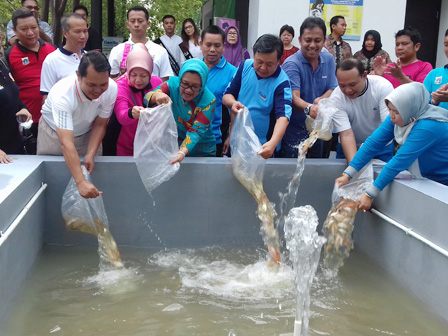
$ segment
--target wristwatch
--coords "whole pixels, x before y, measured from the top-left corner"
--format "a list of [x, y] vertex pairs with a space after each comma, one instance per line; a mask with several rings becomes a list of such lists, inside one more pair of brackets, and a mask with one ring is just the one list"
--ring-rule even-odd
[[313, 106], [313, 104], [309, 104], [304, 110], [305, 114], [308, 115], [309, 115], [311, 107]]

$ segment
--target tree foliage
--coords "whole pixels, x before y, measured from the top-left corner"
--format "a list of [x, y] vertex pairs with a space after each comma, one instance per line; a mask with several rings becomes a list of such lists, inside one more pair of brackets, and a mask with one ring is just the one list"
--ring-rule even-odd
[[9, 21], [11, 19], [13, 11], [21, 7], [21, 0], [0, 0], [0, 19], [1, 29], [4, 33], [6, 30], [6, 26]]
[[[154, 39], [164, 34], [162, 26], [162, 17], [167, 14], [175, 15], [176, 19], [176, 33], [180, 35], [181, 28], [183, 20], [187, 18], [192, 18], [200, 27], [200, 13], [202, 4], [208, 0], [115, 0], [115, 24], [114, 26], [115, 36], [121, 36], [126, 39], [129, 37], [129, 32], [126, 26], [126, 19], [127, 10], [132, 7], [138, 5], [147, 8], [150, 16], [151, 26], [148, 31], [148, 38]], [[54, 34], [54, 41], [56, 45], [60, 44], [62, 38], [61, 33], [60, 21], [64, 13], [72, 11], [73, 6], [79, 3], [87, 7], [90, 14], [91, 10], [91, 0], [38, 0], [41, 6], [41, 19], [50, 23], [52, 26]], [[6, 25], [11, 18], [12, 13], [15, 9], [20, 8], [21, 0], [0, 0], [0, 22], [3, 26], [2, 30], [5, 31]], [[107, 0], [102, 0], [103, 18], [103, 36], [107, 36]], [[50, 16], [46, 10], [49, 6]]]

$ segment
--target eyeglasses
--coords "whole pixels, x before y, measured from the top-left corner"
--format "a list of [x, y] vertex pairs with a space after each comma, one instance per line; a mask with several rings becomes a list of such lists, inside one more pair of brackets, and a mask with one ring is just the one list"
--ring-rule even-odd
[[37, 6], [26, 6], [25, 8], [30, 10], [30, 11], [34, 9], [35, 11], [39, 11], [39, 7]]
[[184, 89], [189, 89], [193, 91], [194, 92], [199, 92], [201, 90], [202, 86], [198, 85], [190, 85], [189, 83], [182, 81], [180, 81], [180, 87], [182, 87]]
[[191, 29], [195, 28], [191, 25], [189, 26], [185, 26], [184, 29]]
[[229, 32], [228, 35], [237, 36], [237, 32]]

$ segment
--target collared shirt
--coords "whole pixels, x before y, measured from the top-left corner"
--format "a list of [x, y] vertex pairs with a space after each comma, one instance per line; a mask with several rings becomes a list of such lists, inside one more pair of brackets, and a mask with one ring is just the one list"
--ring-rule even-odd
[[[43, 31], [51, 40], [53, 43], [53, 33], [51, 29], [51, 27], [47, 22], [40, 20], [38, 20], [38, 24], [39, 26]], [[13, 25], [12, 20], [10, 20], [7, 25], [6, 33], [7, 37], [7, 41], [9, 41], [11, 38], [15, 36], [15, 34], [13, 30]]]
[[[75, 74], [78, 69], [81, 58], [79, 57], [77, 53], [72, 53], [61, 46], [56, 50], [52, 53], [48, 55], [44, 62], [42, 67], [41, 78], [40, 93], [45, 96], [55, 84], [60, 80], [71, 75]], [[81, 52], [83, 54], [86, 52], [82, 49]]]
[[[335, 73], [335, 66], [332, 55], [326, 52], [321, 52], [319, 55], [319, 62], [315, 72], [312, 66], [305, 58], [301, 50], [298, 51], [298, 52], [288, 58], [284, 63], [282, 67], [283, 69], [289, 77], [291, 84], [291, 89], [300, 91], [300, 98], [309, 103], [313, 103], [315, 99], [323, 95], [326, 91], [335, 89], [338, 85]], [[305, 119], [303, 111], [293, 110], [293, 112], [290, 123], [299, 122]]]
[[112, 112], [117, 96], [117, 84], [111, 79], [109, 79], [109, 88], [97, 99], [89, 100], [82, 91], [76, 75], [65, 78], [61, 80], [52, 87], [42, 108], [42, 116], [51, 128], [56, 131], [57, 128], [73, 131], [75, 137], [83, 135], [91, 130], [93, 122], [97, 116], [103, 118], [109, 118]]
[[[153, 60], [154, 65], [152, 75], [162, 78], [169, 77], [174, 75], [172, 70], [170, 64], [167, 51], [164, 48], [148, 39], [145, 46], [146, 46]], [[124, 56], [125, 44], [130, 44], [131, 48], [135, 44], [130, 38], [127, 42], [119, 44], [112, 49], [109, 56], [109, 62], [111, 66], [111, 75], [116, 75], [121, 73], [120, 66]]]
[[5, 54], [7, 60], [13, 76], [20, 90], [20, 98], [27, 107], [32, 115], [34, 122], [38, 122], [41, 115], [42, 97], [40, 94], [41, 72], [43, 63], [47, 56], [56, 49], [50, 44], [39, 39], [39, 49], [37, 52], [30, 50], [21, 44], [17, 40], [14, 46], [10, 47]]
[[[437, 68], [431, 71], [426, 77], [423, 83], [430, 94], [434, 92], [438, 89], [443, 85], [448, 83], [448, 64], [443, 67]], [[441, 102], [438, 106], [443, 108], [448, 109], [448, 102]]]
[[213, 117], [212, 124], [212, 129], [214, 134], [216, 138], [216, 143], [220, 144], [222, 141], [221, 135], [222, 136], [220, 128], [222, 121], [222, 98], [227, 87], [236, 71], [236, 67], [227, 62], [225, 58], [222, 55], [220, 62], [209, 70], [209, 73], [206, 86], [214, 95], [216, 99], [216, 106]]
[[285, 117], [290, 118], [292, 109], [292, 95], [290, 83], [287, 75], [278, 64], [277, 69], [269, 78], [262, 78], [257, 75], [253, 65], [254, 61], [251, 59], [241, 63], [238, 69], [224, 94], [231, 94], [240, 102], [249, 109], [257, 136], [262, 144], [266, 143], [272, 135], [276, 120], [280, 117]]
[[364, 141], [376, 130], [389, 114], [389, 111], [385, 103], [385, 98], [393, 91], [393, 87], [390, 82], [380, 76], [368, 75], [366, 82], [366, 89], [361, 95], [353, 99], [348, 98], [338, 87], [333, 91], [330, 98], [333, 106], [339, 110], [333, 115], [334, 128], [334, 132], [339, 133], [351, 128], [354, 134], [357, 147], [359, 148]]
[[326, 38], [324, 45], [324, 46], [333, 56], [337, 67], [344, 59], [351, 57], [352, 57], [352, 51], [350, 45], [341, 38], [340, 42], [336, 41], [331, 34]]

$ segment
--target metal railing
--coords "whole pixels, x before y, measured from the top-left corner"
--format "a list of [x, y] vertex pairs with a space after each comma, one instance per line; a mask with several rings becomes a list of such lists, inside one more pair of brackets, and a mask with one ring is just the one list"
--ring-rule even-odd
[[401, 224], [396, 221], [373, 208], [370, 211], [374, 214], [403, 231], [408, 235], [413, 237], [440, 253], [446, 257], [448, 257], [448, 251], [445, 249], [434, 243], [417, 233], [411, 228], [405, 226]]
[[47, 183], [43, 183], [42, 185], [26, 205], [15, 219], [11, 224], [5, 231], [6, 232], [0, 231], [0, 248], [2, 245], [7, 239], [24, 217], [42, 193], [47, 187]]

